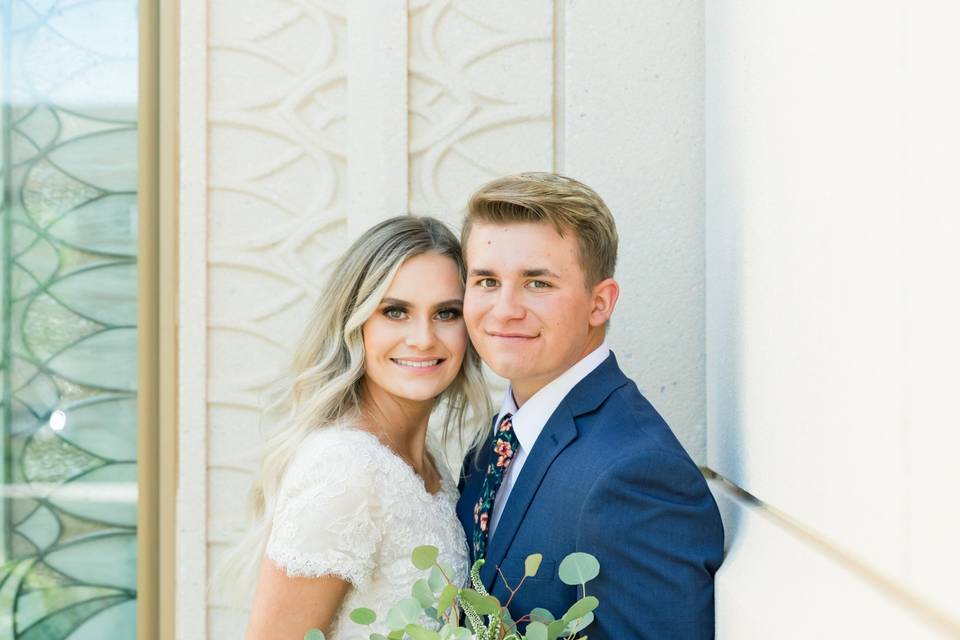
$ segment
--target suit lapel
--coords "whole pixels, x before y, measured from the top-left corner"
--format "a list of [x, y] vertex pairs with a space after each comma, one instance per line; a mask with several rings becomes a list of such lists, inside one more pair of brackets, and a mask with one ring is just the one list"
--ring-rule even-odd
[[485, 564], [481, 571], [481, 577], [488, 590], [492, 589], [496, 574], [496, 567], [500, 565], [543, 478], [552, 463], [559, 453], [577, 437], [577, 430], [572, 416], [565, 403], [561, 403], [545, 425], [524, 463], [522, 470], [511, 491], [492, 538], [489, 542]]

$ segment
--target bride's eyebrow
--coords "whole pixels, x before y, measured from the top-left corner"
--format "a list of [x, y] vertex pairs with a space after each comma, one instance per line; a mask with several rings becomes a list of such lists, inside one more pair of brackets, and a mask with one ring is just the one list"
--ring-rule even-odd
[[[416, 306], [412, 303], [404, 300], [393, 298], [383, 298], [380, 305], [384, 305], [403, 308], [408, 308]], [[439, 302], [433, 305], [433, 308], [451, 307], [452, 306], [461, 307], [463, 303], [462, 299], [455, 299], [457, 298]]]

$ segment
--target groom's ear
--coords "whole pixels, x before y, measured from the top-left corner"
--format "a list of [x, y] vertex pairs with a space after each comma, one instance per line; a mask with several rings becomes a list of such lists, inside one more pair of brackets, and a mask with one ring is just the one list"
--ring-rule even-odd
[[602, 326], [608, 322], [613, 312], [619, 297], [620, 290], [617, 282], [612, 278], [608, 278], [601, 281], [592, 287], [592, 291], [593, 307], [590, 314], [590, 326]]

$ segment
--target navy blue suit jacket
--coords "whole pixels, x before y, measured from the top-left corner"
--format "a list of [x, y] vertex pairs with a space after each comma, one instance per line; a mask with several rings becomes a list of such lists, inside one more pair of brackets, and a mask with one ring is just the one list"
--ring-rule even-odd
[[[556, 575], [559, 561], [577, 550], [595, 555], [602, 566], [599, 578], [587, 584], [587, 593], [600, 599], [594, 623], [583, 632], [593, 640], [713, 638], [714, 630], [714, 575], [723, 558], [723, 532], [718, 510], [702, 475], [659, 414], [620, 369], [612, 355], [573, 388], [550, 417], [526, 460], [487, 548], [487, 559], [480, 574], [488, 590], [504, 604], [510, 594], [496, 572], [498, 566], [514, 588], [523, 576], [525, 557], [542, 552], [544, 560], [536, 577], [527, 579], [509, 607], [515, 620], [535, 607], [545, 607], [559, 619], [579, 597], [579, 589], [562, 583]], [[492, 446], [492, 431], [476, 463], [470, 454], [465, 461], [457, 512], [469, 541], [474, 527], [473, 513]]]

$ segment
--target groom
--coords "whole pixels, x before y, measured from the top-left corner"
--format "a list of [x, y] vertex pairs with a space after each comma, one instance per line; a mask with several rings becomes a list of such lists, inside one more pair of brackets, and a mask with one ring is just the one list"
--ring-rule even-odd
[[509, 606], [514, 620], [541, 606], [560, 618], [579, 597], [578, 590], [557, 579], [557, 563], [577, 550], [595, 555], [601, 564], [600, 576], [588, 584], [588, 593], [601, 601], [593, 624], [584, 631], [593, 640], [712, 638], [714, 630], [713, 576], [722, 560], [723, 533], [717, 508], [703, 477], [664, 421], [620, 368], [605, 339], [606, 327], [616, 305], [620, 288], [613, 278], [618, 244], [614, 220], [598, 194], [577, 181], [553, 174], [527, 173], [497, 179], [481, 188], [470, 200], [462, 237], [468, 268], [464, 315], [471, 339], [488, 367], [511, 382], [489, 438], [465, 461], [458, 512], [474, 557], [487, 560], [480, 574], [488, 590], [504, 604], [510, 596], [503, 579], [515, 588], [523, 575], [526, 555], [542, 552], [544, 559], [535, 578], [527, 578]]

